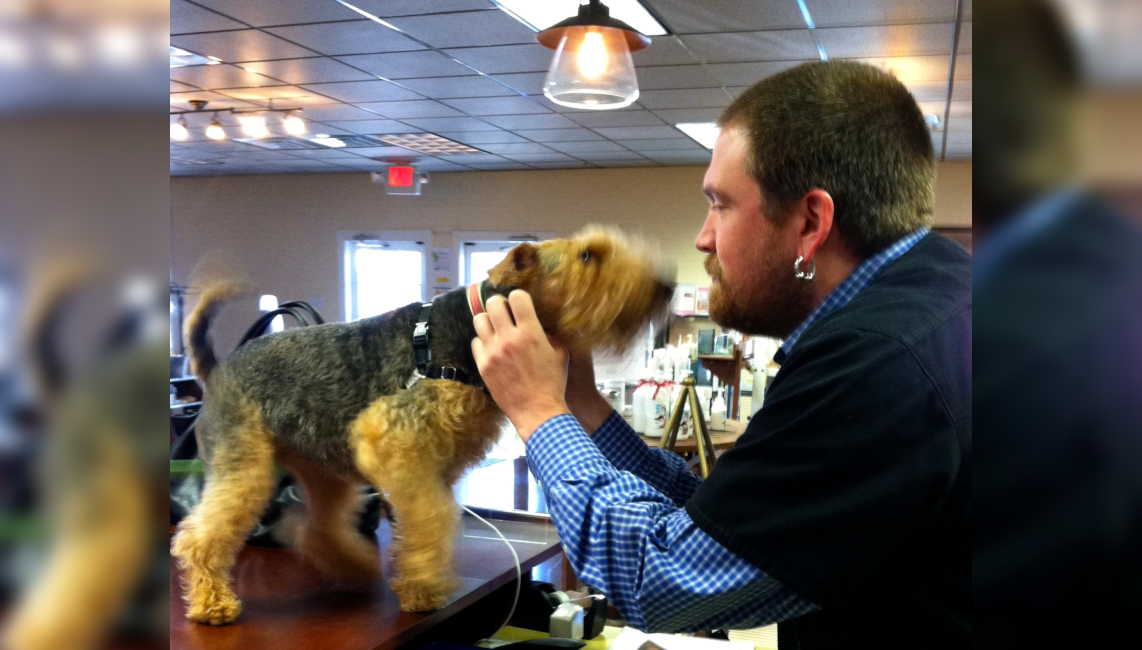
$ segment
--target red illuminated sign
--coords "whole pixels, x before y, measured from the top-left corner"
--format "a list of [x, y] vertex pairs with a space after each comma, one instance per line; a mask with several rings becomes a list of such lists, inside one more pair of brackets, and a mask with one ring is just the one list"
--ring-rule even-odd
[[412, 187], [414, 180], [414, 168], [410, 166], [394, 166], [388, 168], [388, 184], [392, 187]]

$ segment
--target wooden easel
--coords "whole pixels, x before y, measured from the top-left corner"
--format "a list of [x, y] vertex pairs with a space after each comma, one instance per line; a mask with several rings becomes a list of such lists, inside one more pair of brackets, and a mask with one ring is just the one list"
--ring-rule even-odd
[[684, 411], [685, 405], [689, 402], [695, 426], [694, 434], [699, 458], [700, 475], [703, 479], [707, 478], [716, 459], [713, 443], [698, 398], [693, 377], [685, 377], [682, 382], [682, 389], [671, 417], [669, 425], [660, 445], [662, 449], [674, 451]]

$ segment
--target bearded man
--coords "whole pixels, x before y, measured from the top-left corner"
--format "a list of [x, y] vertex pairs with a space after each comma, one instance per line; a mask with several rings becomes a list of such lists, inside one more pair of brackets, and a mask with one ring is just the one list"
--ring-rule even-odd
[[672, 453], [649, 449], [596, 392], [590, 357], [565, 351], [545, 337], [526, 292], [492, 301], [477, 319], [473, 352], [491, 394], [525, 439], [530, 466], [541, 483], [568, 558], [581, 581], [605, 592], [631, 625], [658, 632], [757, 627], [778, 621], [781, 648], [902, 647], [971, 647], [971, 535], [972, 327], [971, 260], [962, 247], [928, 230], [932, 215], [935, 166], [930, 134], [913, 98], [899, 81], [881, 70], [850, 61], [804, 64], [755, 84], [726, 109], [703, 188], [711, 207], [696, 241], [712, 277], [710, 316], [725, 328], [784, 339], [775, 361], [782, 366], [737, 446], [723, 455], [704, 483]]

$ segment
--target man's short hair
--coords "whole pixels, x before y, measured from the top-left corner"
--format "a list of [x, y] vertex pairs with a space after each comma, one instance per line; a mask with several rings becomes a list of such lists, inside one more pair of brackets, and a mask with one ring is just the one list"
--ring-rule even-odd
[[905, 235], [932, 222], [935, 160], [931, 135], [919, 108], [907, 88], [889, 73], [868, 65], [845, 61], [809, 62], [762, 80], [739, 96], [717, 119], [722, 128], [744, 127], [751, 143], [747, 169], [761, 187], [767, 217], [779, 221], [791, 205], [816, 187], [831, 194], [835, 205], [834, 222], [846, 247], [865, 259]]

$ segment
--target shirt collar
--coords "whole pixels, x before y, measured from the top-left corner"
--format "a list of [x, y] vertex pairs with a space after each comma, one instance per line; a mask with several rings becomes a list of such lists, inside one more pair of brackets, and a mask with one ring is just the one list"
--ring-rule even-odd
[[926, 226], [903, 237], [863, 262], [839, 285], [827, 297], [784, 341], [779, 352], [782, 359], [789, 354], [801, 336], [807, 329], [833, 311], [844, 306], [865, 289], [880, 273], [888, 265], [909, 250], [930, 231]]

